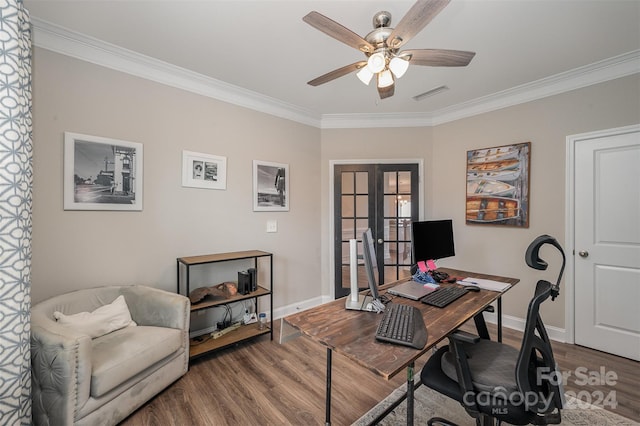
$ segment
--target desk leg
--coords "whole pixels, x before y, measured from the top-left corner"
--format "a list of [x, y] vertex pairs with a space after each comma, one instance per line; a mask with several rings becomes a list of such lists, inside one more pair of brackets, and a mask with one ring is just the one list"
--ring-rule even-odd
[[407, 426], [413, 426], [414, 422], [414, 362], [410, 362], [412, 363], [407, 367]]
[[331, 381], [332, 359], [332, 350], [329, 348], [327, 348], [327, 354], [326, 377], [326, 390], [325, 411], [326, 409], [325, 416], [325, 425], [328, 426], [331, 424], [330, 418], [331, 402]]
[[502, 300], [500, 296], [497, 300], [497, 340], [498, 342], [502, 342]]

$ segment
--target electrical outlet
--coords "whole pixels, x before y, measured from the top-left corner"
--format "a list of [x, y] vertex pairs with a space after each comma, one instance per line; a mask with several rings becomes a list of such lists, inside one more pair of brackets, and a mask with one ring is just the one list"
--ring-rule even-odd
[[243, 318], [244, 325], [245, 324], [249, 324], [257, 322], [257, 318], [255, 313], [246, 313]]

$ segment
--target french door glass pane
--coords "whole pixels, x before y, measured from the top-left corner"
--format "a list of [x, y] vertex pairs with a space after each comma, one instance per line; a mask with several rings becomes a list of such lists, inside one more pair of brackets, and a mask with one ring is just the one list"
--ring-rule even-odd
[[356, 198], [356, 210], [355, 215], [358, 217], [368, 217], [368, 210], [369, 196], [367, 195], [358, 195], [354, 198]]
[[355, 200], [353, 195], [344, 195], [340, 198], [342, 198], [342, 209], [341, 216], [344, 218], [352, 217], [354, 216], [355, 208], [354, 204]]
[[411, 195], [398, 195], [398, 217], [410, 218], [412, 209], [411, 200]]
[[341, 176], [341, 182], [342, 194], [354, 194], [354, 173], [350, 172], [344, 172]]

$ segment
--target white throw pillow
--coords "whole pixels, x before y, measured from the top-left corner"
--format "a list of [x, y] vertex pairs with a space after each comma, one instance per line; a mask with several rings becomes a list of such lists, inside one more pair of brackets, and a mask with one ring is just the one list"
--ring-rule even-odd
[[105, 305], [98, 308], [92, 312], [83, 312], [71, 315], [66, 315], [56, 310], [53, 315], [57, 322], [62, 325], [67, 326], [88, 335], [92, 338], [96, 338], [122, 328], [137, 325], [132, 319], [124, 297], [121, 295], [110, 304]]

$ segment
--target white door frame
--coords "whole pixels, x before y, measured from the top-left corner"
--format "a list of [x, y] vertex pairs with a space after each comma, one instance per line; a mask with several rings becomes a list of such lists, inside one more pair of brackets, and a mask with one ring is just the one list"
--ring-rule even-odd
[[564, 287], [565, 299], [565, 341], [571, 344], [575, 344], [575, 276], [574, 272], [575, 262], [575, 248], [574, 244], [575, 232], [575, 192], [575, 146], [582, 141], [590, 140], [607, 136], [613, 136], [640, 131], [640, 124], [567, 136], [566, 141], [566, 178], [565, 189], [567, 195], [565, 209], [566, 213], [565, 224], [565, 244], [568, 253], [565, 272], [565, 283]]
[[335, 300], [335, 264], [334, 257], [335, 253], [333, 241], [335, 228], [334, 213], [334, 166], [339, 165], [368, 164], [417, 164], [419, 177], [419, 192], [420, 196], [419, 203], [419, 217], [421, 220], [424, 216], [424, 160], [419, 158], [417, 159], [364, 159], [342, 160], [330, 160], [329, 163], [329, 245], [329, 271], [330, 277], [328, 281], [330, 286], [330, 300]]

